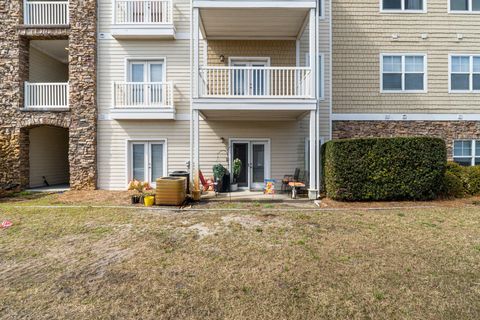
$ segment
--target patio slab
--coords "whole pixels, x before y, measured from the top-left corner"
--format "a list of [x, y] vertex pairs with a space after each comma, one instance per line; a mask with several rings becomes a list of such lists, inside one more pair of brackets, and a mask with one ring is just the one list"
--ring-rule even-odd
[[211, 191], [203, 195], [202, 196], [201, 200], [214, 201], [250, 201], [271, 202], [280, 201], [278, 202], [288, 201], [292, 202], [299, 201], [304, 202], [309, 201], [308, 196], [299, 196], [295, 199], [292, 199], [290, 193], [279, 193], [272, 195], [267, 195], [262, 192], [243, 190], [227, 193], [219, 193], [215, 196], [215, 192]]
[[63, 192], [71, 190], [69, 184], [62, 184], [60, 185], [56, 185], [40, 187], [26, 189], [27, 192], [47, 192], [51, 193], [58, 192]]

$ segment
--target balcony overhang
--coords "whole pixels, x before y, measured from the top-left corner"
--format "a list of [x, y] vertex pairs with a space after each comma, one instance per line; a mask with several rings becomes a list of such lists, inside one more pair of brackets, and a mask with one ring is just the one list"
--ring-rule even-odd
[[194, 6], [199, 8], [200, 21], [202, 34], [204, 38], [212, 40], [219, 39], [296, 39], [302, 31], [306, 23], [309, 10], [316, 7], [316, 1], [243, 1], [234, 0], [232, 1], [227, 1], [205, 0], [207, 1], [194, 1]]
[[317, 108], [317, 103], [315, 99], [230, 99], [208, 98], [202, 98], [198, 99], [194, 99], [192, 107], [200, 111], [204, 118], [210, 120], [257, 120], [268, 121], [295, 120], [302, 116], [307, 112]]
[[164, 24], [160, 25], [150, 24], [114, 24], [111, 28], [111, 32], [112, 36], [116, 39], [137, 39], [141, 40], [148, 39], [175, 39], [175, 35], [176, 31], [173, 24]]
[[176, 114], [174, 108], [113, 108], [110, 112], [110, 118], [116, 120], [175, 120]]

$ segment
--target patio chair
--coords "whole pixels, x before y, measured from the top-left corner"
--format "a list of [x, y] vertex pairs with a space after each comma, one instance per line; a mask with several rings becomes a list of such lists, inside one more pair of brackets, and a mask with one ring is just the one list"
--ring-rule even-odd
[[306, 172], [307, 171], [296, 168], [293, 176], [289, 175], [285, 175], [283, 180], [282, 181], [282, 191], [291, 191], [292, 197], [294, 199], [297, 197], [298, 191], [306, 188]]

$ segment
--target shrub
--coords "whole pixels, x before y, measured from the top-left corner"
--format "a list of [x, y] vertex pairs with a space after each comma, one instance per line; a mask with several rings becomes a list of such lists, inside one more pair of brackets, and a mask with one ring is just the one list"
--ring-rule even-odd
[[449, 171], [448, 170], [445, 174], [441, 192], [441, 195], [445, 197], [450, 198], [454, 197], [457, 198], [461, 198], [465, 196], [466, 195], [466, 191], [464, 186], [463, 181], [459, 176]]
[[333, 199], [346, 201], [365, 200], [424, 200], [436, 198], [443, 185], [446, 165], [446, 147], [443, 139], [426, 137], [400, 137], [398, 138], [372, 138], [339, 140], [327, 142], [324, 148], [324, 185], [327, 195]]
[[[458, 164], [454, 162], [448, 162], [444, 181], [442, 189], [442, 195], [449, 197], [463, 197], [466, 195], [476, 195], [480, 194], [480, 166], [463, 167]], [[461, 192], [457, 182], [452, 182], [453, 178], [453, 176], [461, 183], [461, 187], [462, 191]]]
[[462, 167], [465, 171], [464, 178], [465, 176], [464, 184], [468, 194], [472, 195], [476, 195], [480, 194], [480, 166], [473, 166], [471, 167]]

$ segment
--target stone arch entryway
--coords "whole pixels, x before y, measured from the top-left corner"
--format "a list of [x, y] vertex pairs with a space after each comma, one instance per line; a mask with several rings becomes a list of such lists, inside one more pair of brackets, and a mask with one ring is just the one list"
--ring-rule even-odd
[[30, 188], [60, 185], [69, 185], [70, 179], [69, 146], [69, 125], [68, 121], [56, 118], [50, 119], [31, 119], [23, 123], [20, 129], [20, 150], [19, 154], [20, 170], [19, 170], [21, 185], [24, 188]]

